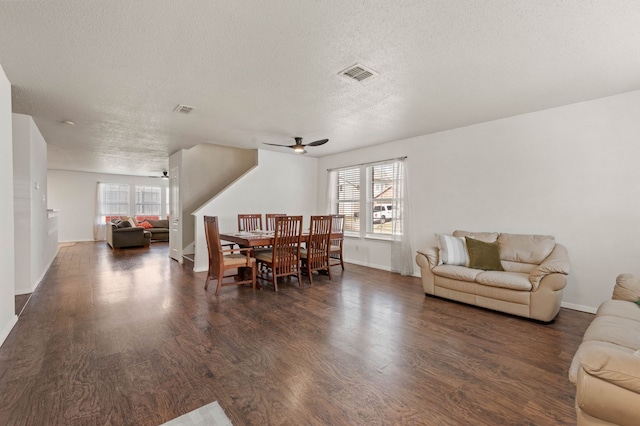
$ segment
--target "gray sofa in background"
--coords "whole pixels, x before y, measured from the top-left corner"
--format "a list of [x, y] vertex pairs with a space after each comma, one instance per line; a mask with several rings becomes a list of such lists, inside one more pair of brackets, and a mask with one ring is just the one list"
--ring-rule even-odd
[[117, 223], [109, 222], [106, 227], [106, 234], [107, 242], [112, 249], [126, 248], [131, 247], [148, 247], [151, 239], [151, 232], [145, 231], [145, 229], [141, 227], [134, 227], [130, 226], [124, 227], [119, 227]]
[[148, 228], [145, 230], [151, 232], [151, 241], [169, 241], [169, 220], [155, 220], [147, 219], [146, 221], [154, 227], [152, 228]]

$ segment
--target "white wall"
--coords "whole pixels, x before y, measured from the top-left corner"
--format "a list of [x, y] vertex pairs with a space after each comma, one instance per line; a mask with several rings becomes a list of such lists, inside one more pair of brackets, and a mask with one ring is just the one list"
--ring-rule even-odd
[[216, 194], [223, 190], [246, 172], [257, 165], [257, 150], [252, 150], [209, 144], [200, 144], [182, 152], [181, 158], [180, 191], [182, 210], [182, 244], [184, 248], [193, 243], [195, 239], [194, 228], [194, 217], [190, 214], [199, 208]]
[[12, 143], [11, 85], [0, 64], [0, 223], [5, 224], [3, 232], [3, 244], [0, 244], [0, 344], [3, 343], [17, 320], [15, 313], [15, 275], [14, 236], [13, 227], [6, 224], [14, 224], [13, 177]]
[[208, 259], [203, 220], [204, 216], [219, 216], [220, 232], [237, 231], [237, 214], [242, 213], [284, 213], [290, 215], [304, 215], [304, 228], [309, 227], [310, 215], [323, 214], [325, 209], [317, 210], [317, 195], [315, 182], [318, 174], [316, 158], [258, 150], [258, 166], [249, 172], [228, 188], [195, 212], [195, 258], [194, 271], [205, 271], [208, 267]]
[[14, 227], [15, 267], [15, 294], [22, 294], [29, 293], [31, 288], [31, 197], [30, 154], [30, 134], [29, 117], [24, 115], [13, 114], [12, 118], [13, 156], [14, 202]]
[[[638, 222], [640, 215], [640, 166], [640, 90], [619, 95], [395, 142], [324, 158], [319, 161], [319, 206], [325, 206], [326, 169], [407, 155], [414, 248], [435, 245], [434, 233], [449, 233], [456, 229], [555, 235], [556, 241], [568, 247], [572, 267], [562, 305], [591, 311], [611, 295], [616, 276], [625, 272], [640, 274]], [[345, 259], [373, 265], [389, 265], [388, 247], [382, 242], [347, 239], [345, 243]]]
[[[49, 208], [59, 210], [58, 221], [58, 237], [60, 242], [93, 241], [93, 227], [95, 215], [96, 189], [98, 182], [117, 183], [127, 183], [132, 185], [131, 191], [135, 190], [134, 185], [144, 185], [159, 186], [166, 188], [168, 184], [166, 179], [121, 175], [105, 174], [69, 171], [55, 170], [48, 170], [47, 176], [48, 182], [48, 202]], [[165, 192], [163, 188], [162, 196], [164, 201]]]
[[14, 219], [16, 275], [15, 290], [17, 294], [28, 294], [34, 290], [43, 277], [57, 253], [57, 241], [51, 241], [52, 235], [49, 231], [49, 221], [47, 215], [47, 171], [46, 167], [47, 157], [47, 145], [35, 123], [29, 115], [13, 114], [13, 160], [14, 182]]

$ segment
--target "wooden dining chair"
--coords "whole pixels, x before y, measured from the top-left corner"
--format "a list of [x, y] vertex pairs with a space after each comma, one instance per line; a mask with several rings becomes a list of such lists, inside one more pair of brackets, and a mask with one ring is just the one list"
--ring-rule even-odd
[[332, 216], [311, 216], [309, 234], [306, 248], [300, 250], [300, 254], [303, 270], [307, 272], [311, 286], [313, 283], [313, 271], [327, 270], [330, 280], [331, 278], [329, 262], [330, 239], [332, 231]]
[[344, 270], [343, 253], [344, 227], [345, 215], [332, 215], [332, 234], [330, 244], [329, 260], [330, 266], [341, 265], [343, 271]]
[[262, 214], [238, 214], [238, 231], [253, 231], [257, 229], [262, 230]]
[[267, 231], [274, 231], [275, 229], [275, 221], [276, 217], [284, 217], [287, 215], [285, 214], [265, 214], [266, 228]]
[[[204, 288], [207, 289], [211, 279], [217, 279], [218, 283], [216, 288], [215, 295], [218, 295], [222, 286], [244, 284], [251, 283], [254, 290], [256, 287], [256, 276], [257, 274], [256, 261], [251, 255], [251, 248], [229, 249], [223, 249], [221, 243], [217, 217], [204, 216], [205, 234], [208, 249], [209, 263], [209, 267]], [[234, 281], [235, 279], [240, 273], [240, 268], [251, 268], [251, 279]], [[225, 276], [225, 271], [234, 269], [238, 270], [236, 275]], [[224, 283], [224, 278], [234, 278], [233, 282]]]
[[257, 262], [264, 265], [272, 272], [270, 273], [275, 292], [278, 291], [278, 278], [293, 275], [297, 277], [299, 286], [301, 286], [300, 244], [302, 231], [302, 216], [287, 216], [276, 218], [276, 224], [274, 232], [274, 242], [271, 250], [260, 251], [255, 254]]

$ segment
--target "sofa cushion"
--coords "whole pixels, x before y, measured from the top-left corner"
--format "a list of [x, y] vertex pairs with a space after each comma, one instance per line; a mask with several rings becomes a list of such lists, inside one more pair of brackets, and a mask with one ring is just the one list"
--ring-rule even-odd
[[555, 246], [555, 240], [553, 236], [537, 235], [513, 234], [501, 233], [497, 240], [500, 245], [500, 251], [501, 259], [509, 261], [533, 264], [541, 264], [549, 255]]
[[148, 221], [144, 221], [140, 223], [137, 225], [147, 229], [154, 227]]
[[477, 275], [475, 279], [478, 283], [494, 287], [504, 288], [516, 290], [529, 291], [533, 288], [528, 278], [528, 274], [513, 272], [483, 271]]
[[638, 301], [640, 298], [640, 278], [632, 274], [620, 274], [616, 279], [616, 284], [614, 288], [612, 299], [634, 302]]
[[474, 282], [477, 275], [482, 272], [481, 270], [473, 269], [467, 267], [455, 265], [441, 265], [433, 268], [431, 272], [435, 275], [447, 278], [459, 280], [463, 281]]
[[608, 300], [601, 304], [598, 309], [596, 314], [599, 316], [602, 315], [614, 316], [631, 319], [640, 322], [640, 307], [634, 303], [630, 303], [622, 300]]
[[500, 248], [497, 242], [489, 243], [485, 242], [469, 237], [465, 237], [466, 244], [469, 257], [469, 261], [468, 265], [470, 268], [479, 269], [487, 271], [504, 271], [500, 261]]
[[504, 270], [510, 272], [516, 272], [529, 274], [536, 269], [536, 265], [532, 264], [500, 260]]
[[121, 220], [116, 226], [119, 228], [128, 228], [132, 227], [132, 224], [127, 220]]
[[436, 237], [440, 251], [439, 256], [442, 263], [450, 265], [468, 265], [468, 257], [465, 239], [461, 237], [457, 237], [446, 235], [436, 234]]
[[631, 319], [614, 316], [602, 315], [595, 318], [590, 325], [584, 334], [583, 341], [598, 341], [609, 342], [635, 350], [640, 349], [640, 322]]
[[477, 240], [488, 242], [493, 242], [497, 241], [499, 233], [493, 232], [474, 232], [459, 230], [457, 230], [452, 234], [456, 237], [471, 237]]
[[169, 228], [169, 225], [168, 220], [155, 220], [147, 219], [147, 222], [151, 224], [153, 228]]

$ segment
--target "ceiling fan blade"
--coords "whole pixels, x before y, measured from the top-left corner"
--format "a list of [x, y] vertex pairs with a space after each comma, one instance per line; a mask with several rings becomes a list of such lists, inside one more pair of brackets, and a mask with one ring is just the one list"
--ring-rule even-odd
[[328, 142], [329, 139], [323, 139], [321, 140], [315, 141], [308, 144], [305, 144], [305, 146], [319, 146], [324, 144]]
[[295, 146], [293, 145], [284, 145], [269, 143], [262, 143], [264, 144], [273, 146], [286, 147], [291, 148]]

